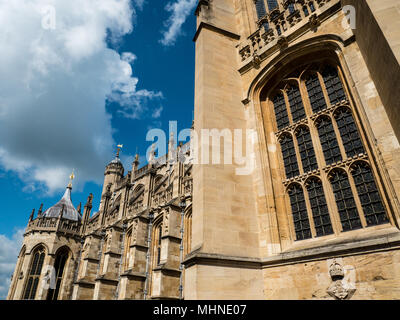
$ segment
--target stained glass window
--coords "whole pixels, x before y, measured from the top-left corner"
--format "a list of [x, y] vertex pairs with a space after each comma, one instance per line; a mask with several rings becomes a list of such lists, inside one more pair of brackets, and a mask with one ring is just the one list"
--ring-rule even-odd
[[313, 217], [314, 224], [317, 236], [322, 236], [332, 234], [333, 230], [326, 200], [321, 180], [316, 178], [312, 178], [307, 181], [307, 189]]
[[288, 126], [289, 124], [289, 120], [285, 101], [284, 96], [282, 93], [278, 93], [273, 100], [275, 113], [276, 118], [277, 126], [279, 130], [284, 128]]
[[257, 13], [258, 20], [259, 19], [263, 18], [266, 14], [266, 10], [264, 2], [264, 0], [256, 0], [255, 4]]
[[358, 163], [352, 167], [352, 174], [357, 190], [367, 223], [368, 226], [383, 224], [388, 222], [387, 215], [378, 190], [375, 181], [372, 171], [368, 164], [364, 163]]
[[270, 12], [276, 8], [278, 7], [278, 5], [277, 0], [267, 0], [268, 8]]
[[339, 213], [341, 223], [344, 231], [348, 231], [361, 228], [362, 227], [359, 215], [357, 209], [356, 205], [347, 174], [341, 170], [337, 170], [332, 173], [331, 179], [331, 183]]
[[314, 73], [310, 75], [309, 76], [306, 81], [306, 85], [310, 101], [311, 106], [314, 113], [315, 113], [326, 108], [326, 104], [321, 85], [317, 74], [315, 73]]
[[312, 141], [309, 129], [306, 127], [301, 127], [296, 133], [297, 140], [301, 159], [303, 165], [303, 169], [305, 173], [314, 170], [318, 168], [317, 161], [316, 159]]
[[32, 263], [30, 268], [26, 286], [24, 294], [24, 299], [28, 299], [31, 300], [35, 299], [37, 289], [45, 256], [45, 253], [43, 248], [39, 248], [34, 251]]
[[280, 140], [282, 153], [285, 167], [286, 175], [288, 179], [296, 176], [299, 175], [299, 170], [296, 155], [296, 153], [292, 137], [289, 135], [285, 134]]
[[346, 108], [341, 108], [335, 113], [335, 117], [345, 150], [348, 157], [352, 157], [356, 155], [361, 154], [365, 152], [360, 136], [350, 109]]
[[295, 232], [296, 236], [296, 240], [302, 240], [307, 239], [312, 237], [306, 205], [303, 190], [300, 185], [294, 184], [288, 190], [289, 194], [294, 225]]
[[300, 91], [298, 87], [299, 86], [291, 86], [291, 87], [287, 89], [287, 93], [289, 101], [292, 116], [293, 122], [296, 122], [306, 117], [304, 108]]
[[345, 91], [344, 91], [342, 83], [339, 77], [337, 67], [328, 66], [323, 70], [322, 74], [325, 84], [329, 97], [331, 104], [334, 105], [339, 102], [346, 99]]
[[341, 153], [331, 119], [325, 116], [318, 119], [317, 126], [318, 132], [325, 159], [327, 165], [337, 162], [341, 161], [342, 159]]

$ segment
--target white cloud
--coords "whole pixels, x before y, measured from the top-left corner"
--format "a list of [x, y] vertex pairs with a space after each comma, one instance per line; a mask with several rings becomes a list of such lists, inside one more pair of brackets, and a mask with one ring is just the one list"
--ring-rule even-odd
[[[121, 55], [107, 46], [107, 38], [116, 43], [123, 36], [132, 32], [135, 10], [129, 0], [22, 0], [16, 1], [0, 0], [0, 112], [0, 164], [4, 169], [17, 172], [27, 185], [26, 190], [33, 190], [39, 186], [50, 192], [65, 187], [70, 171], [75, 167], [76, 181], [80, 187], [87, 181], [101, 182], [105, 163], [112, 157], [114, 141], [110, 115], [106, 111], [105, 104], [107, 100], [120, 103], [119, 113], [130, 118], [139, 118], [148, 111], [147, 101], [163, 97], [161, 93], [137, 88], [138, 79], [134, 77], [131, 64], [137, 57], [132, 53], [126, 52]], [[54, 17], [54, 28], [42, 28]], [[49, 12], [42, 8], [54, 8], [55, 17], [48, 16]], [[143, 5], [143, 1], [136, 0], [136, 5]]]
[[10, 280], [11, 276], [14, 271], [18, 255], [22, 245], [23, 236], [24, 230], [20, 229], [13, 234], [11, 239], [4, 235], [0, 234], [0, 300], [6, 299], [10, 284]]
[[163, 38], [159, 41], [166, 46], [174, 45], [178, 36], [182, 34], [182, 26], [196, 5], [197, 0], [177, 0], [174, 2], [170, 2], [166, 5], [165, 10], [171, 13], [170, 17], [168, 19], [165, 23], [166, 30], [162, 31]]

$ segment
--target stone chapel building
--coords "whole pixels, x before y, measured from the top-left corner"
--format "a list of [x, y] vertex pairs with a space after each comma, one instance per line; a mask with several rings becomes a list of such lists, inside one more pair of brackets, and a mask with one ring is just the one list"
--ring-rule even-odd
[[258, 138], [253, 142], [255, 170], [247, 175], [236, 175], [239, 164], [200, 164], [193, 160], [193, 153], [207, 154], [217, 141], [200, 143], [194, 152], [193, 142], [174, 148], [172, 138], [167, 155], [140, 168], [137, 157], [126, 176], [118, 155], [107, 165], [99, 212], [92, 212], [92, 195], [83, 208], [75, 208], [71, 201], [71, 184], [57, 204], [30, 217], [7, 299], [357, 299], [400, 299], [400, 64], [400, 1], [391, 0], [199, 0], [196, 12], [197, 17], [195, 73], [195, 107], [194, 130], [211, 129], [254, 129]]

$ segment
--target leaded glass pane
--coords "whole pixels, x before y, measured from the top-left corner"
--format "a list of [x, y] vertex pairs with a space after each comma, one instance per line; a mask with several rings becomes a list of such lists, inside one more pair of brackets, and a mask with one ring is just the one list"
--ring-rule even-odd
[[362, 227], [360, 218], [357, 209], [351, 188], [347, 175], [344, 171], [338, 170], [332, 174], [331, 181], [332, 188], [334, 193], [337, 206], [342, 226], [344, 231], [348, 231], [361, 228]]
[[289, 120], [285, 101], [284, 97], [282, 93], [278, 93], [273, 100], [275, 113], [276, 118], [277, 126], [279, 130], [284, 128], [288, 126], [289, 124]]
[[287, 89], [287, 93], [291, 110], [293, 122], [296, 122], [306, 117], [304, 108], [300, 91], [298, 87], [297, 86], [293, 86]]
[[257, 15], [258, 19], [259, 19], [263, 18], [266, 14], [266, 9], [264, 4], [264, 0], [256, 0], [255, 6], [256, 6]]
[[296, 154], [292, 137], [289, 135], [285, 135], [280, 139], [282, 153], [285, 167], [286, 176], [288, 179], [299, 175], [299, 170], [297, 161]]
[[368, 226], [383, 224], [389, 222], [387, 216], [386, 212], [376, 185], [374, 177], [370, 167], [365, 163], [357, 163], [353, 168], [352, 174], [357, 190]]
[[309, 11], [306, 5], [305, 7], [304, 5], [303, 9], [304, 15], [307, 17], [309, 15]]
[[306, 81], [306, 85], [310, 101], [311, 106], [314, 113], [315, 113], [326, 108], [326, 103], [320, 83], [318, 76], [316, 73], [314, 73], [310, 75]]
[[341, 161], [342, 159], [341, 153], [331, 119], [328, 117], [321, 117], [318, 122], [317, 125], [319, 136], [325, 159], [327, 165], [337, 162]]
[[268, 8], [270, 12], [276, 8], [278, 7], [278, 5], [277, 0], [267, 0]]
[[317, 161], [316, 159], [312, 141], [309, 129], [306, 127], [302, 127], [297, 131], [296, 135], [298, 143], [300, 155], [303, 166], [304, 173], [314, 170], [318, 168]]
[[294, 3], [290, 3], [288, 6], [289, 14], [291, 14], [295, 12], [295, 8]]
[[326, 89], [328, 93], [331, 104], [334, 105], [339, 102], [346, 99], [345, 91], [344, 91], [342, 83], [339, 77], [337, 67], [327, 66], [322, 73], [322, 74], [325, 84]]
[[297, 185], [292, 185], [288, 191], [290, 199], [295, 232], [296, 236], [296, 240], [302, 240], [307, 239], [312, 237], [311, 232], [307, 211], [303, 190], [301, 186]]
[[335, 117], [340, 133], [346, 153], [348, 157], [352, 157], [359, 154], [365, 153], [365, 152], [360, 136], [350, 109], [346, 108], [342, 108], [335, 113]]
[[317, 236], [323, 236], [328, 235], [333, 233], [333, 230], [325, 196], [323, 188], [322, 183], [319, 179], [314, 178], [309, 180], [307, 184], [307, 189], [310, 203], [313, 216], [313, 219]]

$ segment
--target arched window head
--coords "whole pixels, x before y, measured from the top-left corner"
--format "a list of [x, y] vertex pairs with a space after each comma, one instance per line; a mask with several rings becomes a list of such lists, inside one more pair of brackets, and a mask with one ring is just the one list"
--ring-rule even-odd
[[303, 190], [301, 186], [297, 184], [292, 184], [288, 189], [289, 198], [290, 198], [292, 216], [293, 218], [294, 228], [296, 236], [296, 240], [302, 240], [307, 239], [312, 237], [310, 225], [304, 195]]
[[305, 82], [307, 89], [310, 102], [313, 112], [315, 113], [327, 108], [325, 99], [319, 79], [318, 74], [314, 73], [308, 75]]
[[330, 217], [328, 208], [322, 183], [320, 179], [314, 177], [307, 180], [306, 185], [307, 190], [313, 217], [313, 219], [317, 237], [322, 236], [333, 234], [333, 230]]
[[291, 111], [292, 117], [294, 123], [306, 117], [304, 106], [302, 100], [301, 94], [298, 86], [296, 85], [292, 85], [286, 90], [288, 98]]
[[344, 231], [348, 231], [358, 229], [362, 227], [360, 219], [349, 180], [347, 174], [342, 170], [335, 170], [330, 173], [330, 180], [335, 198], [343, 230]]
[[58, 300], [59, 296], [60, 290], [64, 276], [65, 267], [68, 260], [69, 254], [69, 250], [66, 248], [62, 248], [57, 252], [54, 265], [55, 277], [55, 288], [49, 288], [48, 291], [47, 300]]
[[129, 268], [130, 260], [130, 248], [132, 240], [132, 229], [126, 233], [126, 238], [124, 246], [124, 256], [125, 258], [124, 269], [126, 272]]
[[302, 126], [296, 130], [296, 136], [297, 140], [304, 173], [306, 173], [317, 169], [318, 167], [317, 161], [316, 159], [312, 141], [310, 132], [308, 127]]
[[330, 117], [326, 116], [318, 118], [316, 122], [316, 128], [317, 126], [320, 141], [323, 151], [326, 163], [328, 165], [342, 160], [341, 152], [338, 143], [332, 122]]
[[334, 116], [336, 120], [337, 124], [342, 140], [346, 153], [348, 157], [352, 157], [356, 155], [366, 153], [364, 148], [356, 125], [351, 111], [349, 108], [341, 108], [336, 111]]
[[285, 168], [286, 176], [287, 179], [289, 179], [298, 175], [299, 175], [299, 169], [297, 161], [296, 153], [294, 145], [292, 136], [288, 134], [285, 134], [281, 136], [280, 141], [282, 154]]
[[279, 131], [289, 125], [289, 120], [284, 96], [282, 92], [278, 92], [273, 99], [274, 108], [277, 126]]
[[351, 171], [356, 187], [357, 191], [363, 210], [368, 227], [369, 226], [384, 224], [389, 222], [384, 206], [377, 187], [375, 181], [373, 174], [370, 167], [367, 163], [363, 162], [358, 162], [351, 167]]
[[342, 83], [338, 74], [338, 70], [337, 67], [334, 67], [330, 65], [328, 65], [323, 69], [322, 74], [329, 97], [331, 104], [331, 105], [335, 105], [337, 103], [343, 101], [341, 100], [346, 100], [346, 96]]
[[27, 299], [31, 300], [35, 299], [37, 290], [42, 269], [45, 256], [45, 250], [43, 246], [39, 246], [41, 247], [36, 248], [31, 255], [31, 262], [30, 266], [27, 280], [23, 296], [23, 299]]

